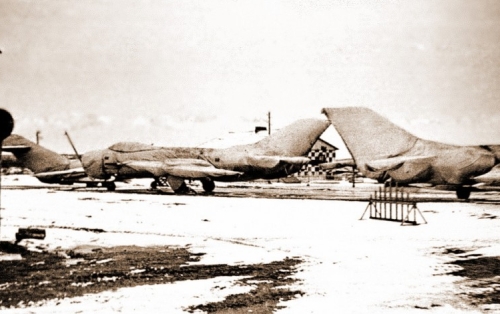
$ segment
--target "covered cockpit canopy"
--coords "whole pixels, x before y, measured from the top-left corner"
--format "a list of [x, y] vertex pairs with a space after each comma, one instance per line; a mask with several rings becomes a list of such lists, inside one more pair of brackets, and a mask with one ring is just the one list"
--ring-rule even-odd
[[156, 146], [135, 142], [119, 142], [109, 147], [109, 149], [116, 152], [127, 153], [139, 152], [148, 151], [158, 150], [161, 148]]

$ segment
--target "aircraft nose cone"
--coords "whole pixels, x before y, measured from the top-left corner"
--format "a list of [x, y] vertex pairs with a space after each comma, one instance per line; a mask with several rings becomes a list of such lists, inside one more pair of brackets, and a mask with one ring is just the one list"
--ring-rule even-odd
[[105, 173], [103, 172], [101, 159], [102, 161], [101, 155], [102, 155], [101, 151], [92, 151], [82, 155], [82, 165], [87, 175], [94, 178], [103, 178], [105, 177]]

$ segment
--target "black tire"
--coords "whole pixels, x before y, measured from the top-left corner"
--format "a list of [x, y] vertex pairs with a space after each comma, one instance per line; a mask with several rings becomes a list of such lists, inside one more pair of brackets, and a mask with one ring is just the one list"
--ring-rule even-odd
[[187, 186], [185, 182], [183, 182], [179, 188], [175, 190], [174, 191], [175, 194], [186, 194], [190, 192], [190, 190]]
[[458, 189], [457, 187], [456, 194], [458, 199], [468, 200], [470, 196], [471, 192], [472, 191], [468, 188], [463, 187], [459, 187]]
[[205, 192], [209, 192], [207, 193], [213, 192], [213, 191], [215, 188], [215, 184], [213, 180], [209, 179], [204, 179], [206, 180], [201, 180], [202, 186]]
[[157, 189], [158, 185], [157, 181], [156, 180], [152, 182], [151, 183], [150, 185], [151, 189], [155, 189], [153, 190]]
[[106, 184], [106, 187], [108, 191], [114, 191], [116, 190], [116, 186], [114, 182]]

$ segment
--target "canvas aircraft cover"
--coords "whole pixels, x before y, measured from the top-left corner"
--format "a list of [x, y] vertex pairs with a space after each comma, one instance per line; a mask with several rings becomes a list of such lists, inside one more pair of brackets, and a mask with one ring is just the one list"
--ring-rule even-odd
[[127, 153], [149, 151], [161, 149], [158, 147], [154, 147], [156, 146], [135, 142], [119, 142], [109, 147], [110, 150], [118, 152]]
[[209, 177], [236, 176], [242, 174], [239, 172], [217, 168], [204, 160], [196, 159], [168, 159], [170, 160], [158, 161], [133, 161], [125, 163], [126, 166], [138, 170], [145, 170], [157, 177], [169, 175], [183, 178], [198, 179]]

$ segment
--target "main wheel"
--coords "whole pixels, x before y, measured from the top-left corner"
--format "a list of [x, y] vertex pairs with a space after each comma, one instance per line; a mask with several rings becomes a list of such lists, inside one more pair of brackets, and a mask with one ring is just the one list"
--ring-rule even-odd
[[109, 183], [107, 183], [106, 186], [107, 190], [110, 191], [115, 191], [116, 189], [116, 184], [113, 182]]
[[211, 192], [215, 189], [215, 184], [213, 180], [209, 179], [203, 179], [205, 180], [201, 180], [202, 186], [204, 190], [205, 191], [210, 193]]
[[156, 180], [152, 182], [151, 183], [150, 185], [151, 189], [157, 189], [158, 184]]
[[458, 199], [462, 199], [466, 200], [469, 199], [471, 192], [472, 191], [468, 188], [464, 187], [459, 187], [458, 189], [457, 187], [456, 194]]
[[190, 192], [190, 190], [187, 186], [185, 182], [181, 182], [183, 183], [176, 189], [174, 191], [175, 194], [186, 194]]

